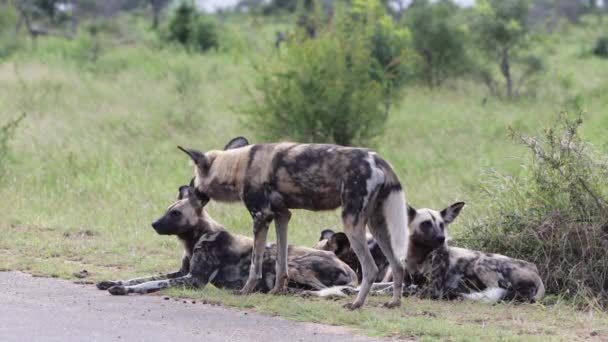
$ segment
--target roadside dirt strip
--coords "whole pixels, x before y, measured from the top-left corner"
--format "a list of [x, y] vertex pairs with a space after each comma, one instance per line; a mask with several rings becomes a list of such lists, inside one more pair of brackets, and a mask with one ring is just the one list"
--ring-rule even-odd
[[154, 295], [112, 296], [105, 291], [99, 291], [92, 285], [80, 285], [64, 280], [34, 277], [19, 272], [0, 272], [0, 340], [6, 342], [15, 341], [182, 341], [203, 340], [207, 342], [270, 341], [346, 341], [350, 342], [377, 341], [377, 339], [354, 335], [345, 328], [316, 324], [292, 322], [281, 318], [264, 316], [256, 313], [197, 303], [169, 300]]

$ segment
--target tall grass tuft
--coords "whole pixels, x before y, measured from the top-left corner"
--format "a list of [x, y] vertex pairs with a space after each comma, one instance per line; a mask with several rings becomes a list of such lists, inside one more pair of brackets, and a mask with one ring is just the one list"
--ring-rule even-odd
[[10, 148], [10, 143], [14, 136], [17, 128], [26, 115], [27, 114], [23, 113], [18, 118], [11, 120], [5, 124], [0, 127], [0, 175], [2, 174], [6, 165], [9, 156]]
[[527, 136], [510, 129], [510, 137], [528, 148], [532, 155], [526, 175], [518, 178], [508, 177], [495, 172], [483, 186], [483, 195], [490, 209], [466, 228], [462, 237], [466, 244], [482, 250], [500, 253], [534, 262], [538, 267], [548, 292], [608, 308], [608, 205], [608, 157], [596, 151], [580, 137], [579, 130], [582, 120], [580, 116], [573, 120], [563, 114], [555, 125], [545, 131], [542, 138]]

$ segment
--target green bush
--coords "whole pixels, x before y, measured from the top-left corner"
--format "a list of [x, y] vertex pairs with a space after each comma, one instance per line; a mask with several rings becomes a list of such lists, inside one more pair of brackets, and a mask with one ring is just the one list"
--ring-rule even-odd
[[0, 174], [4, 171], [9, 154], [10, 150], [10, 141], [14, 138], [15, 132], [17, 128], [21, 121], [25, 118], [25, 114], [23, 114], [16, 119], [12, 120], [0, 127]]
[[362, 144], [382, 132], [388, 112], [390, 82], [378, 62], [371, 53], [373, 29], [370, 25], [376, 23], [360, 23], [339, 12], [335, 16], [335, 25], [330, 29], [323, 31], [314, 39], [305, 39], [304, 36], [289, 40], [285, 47], [277, 57], [268, 60], [258, 68], [257, 92], [254, 97], [253, 105], [247, 110], [250, 124], [259, 131], [262, 136], [272, 139], [287, 138], [307, 142], [331, 142], [343, 145]]
[[179, 4], [168, 23], [165, 35], [166, 40], [178, 43], [189, 49], [200, 51], [206, 51], [212, 49], [217, 49], [219, 46], [218, 31], [219, 30], [217, 22], [209, 16], [200, 14], [193, 2], [188, 1], [184, 1]]
[[596, 42], [596, 44], [593, 50], [593, 52], [596, 56], [604, 58], [608, 58], [608, 36], [601, 36]]
[[7, 57], [21, 48], [21, 43], [15, 35], [14, 31], [18, 20], [18, 15], [14, 7], [8, 4], [0, 4], [0, 59]]
[[[492, 64], [498, 68], [504, 79], [506, 94], [510, 98], [516, 95], [517, 85], [515, 81], [516, 77], [514, 73], [515, 66], [521, 66], [521, 62], [525, 63], [526, 59], [521, 57], [526, 51], [535, 37], [529, 22], [531, 0], [512, 0], [508, 1], [498, 0], [480, 0], [476, 2], [473, 28], [476, 35], [476, 43], [485, 56], [485, 60], [480, 64], [485, 65]], [[483, 67], [483, 77], [486, 84], [494, 83], [491, 72]], [[525, 71], [521, 73], [528, 79], [531, 74], [526, 74]], [[491, 88], [492, 92], [497, 93], [496, 88]]]
[[384, 74], [378, 79], [385, 77], [390, 81], [389, 85], [396, 87], [404, 85], [411, 77], [413, 66], [412, 62], [414, 53], [411, 48], [412, 43], [410, 30], [405, 27], [398, 27], [391, 16], [386, 12], [386, 7], [382, 2], [374, 0], [353, 0], [349, 9], [350, 23], [353, 25], [367, 26], [371, 38], [371, 42], [370, 46], [372, 55], [376, 60], [380, 67], [376, 71], [380, 71]]
[[468, 59], [466, 53], [466, 31], [464, 27], [458, 20], [459, 7], [451, 1], [445, 0], [433, 4], [427, 0], [415, 1], [405, 14], [405, 22], [412, 33], [414, 48], [422, 64], [419, 74], [431, 87], [438, 86], [446, 79], [464, 72], [468, 65]]
[[527, 172], [525, 176], [514, 178], [496, 173], [484, 186], [483, 201], [489, 205], [488, 212], [469, 224], [460, 243], [486, 251], [504, 254], [536, 263], [543, 279], [548, 292], [571, 298], [585, 299], [587, 303], [598, 303], [604, 307], [608, 305], [608, 236], [608, 157], [596, 152], [580, 138], [578, 131], [582, 122], [580, 118], [571, 121], [564, 115], [557, 125], [547, 130], [543, 139], [530, 137], [511, 131], [512, 137], [526, 146], [532, 153], [532, 162], [526, 166]]

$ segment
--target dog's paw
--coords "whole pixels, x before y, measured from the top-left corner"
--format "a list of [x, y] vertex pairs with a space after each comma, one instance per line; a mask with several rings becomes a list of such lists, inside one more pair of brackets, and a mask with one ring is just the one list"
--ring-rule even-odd
[[112, 294], [113, 295], [126, 295], [128, 294], [128, 290], [125, 286], [119, 285], [115, 286], [114, 286], [108, 289], [108, 292]]
[[395, 308], [401, 306], [401, 300], [397, 300], [395, 301], [391, 300], [391, 301], [385, 303], [382, 305], [386, 308]]
[[268, 292], [271, 295], [287, 295], [288, 293], [288, 291], [286, 287], [283, 287], [277, 288], [276, 287], [272, 289]]
[[100, 290], [107, 290], [112, 287], [116, 286], [121, 285], [121, 282], [119, 281], [102, 281], [98, 283], [97, 282], [96, 287]]
[[352, 311], [358, 309], [364, 304], [360, 303], [357, 303], [355, 300], [355, 302], [344, 304], [343, 307], [347, 309]]

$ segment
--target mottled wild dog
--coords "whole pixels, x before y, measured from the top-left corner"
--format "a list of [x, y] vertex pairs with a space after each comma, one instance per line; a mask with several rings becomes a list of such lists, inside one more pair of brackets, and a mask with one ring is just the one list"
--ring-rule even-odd
[[425, 279], [420, 295], [424, 297], [443, 299], [463, 298], [491, 303], [504, 299], [509, 300], [537, 301], [543, 298], [545, 292], [543, 283], [534, 264], [497, 254], [486, 253], [455, 247], [448, 246], [446, 241], [447, 227], [458, 215], [465, 204], [460, 201], [439, 212], [431, 209], [422, 209], [416, 210], [408, 205], [408, 214], [410, 230], [410, 247], [408, 255], [408, 269], [421, 273]]
[[[389, 262], [398, 282], [402, 281], [408, 244], [407, 233], [407, 212], [404, 193], [399, 180], [391, 166], [376, 153], [367, 149], [324, 144], [300, 144], [294, 143], [250, 144], [244, 137], [238, 137], [231, 140], [222, 151], [215, 150], [205, 153], [180, 147], [195, 162], [195, 175], [194, 182], [198, 196], [226, 202], [243, 201], [253, 219], [254, 245], [251, 267], [248, 280], [240, 293], [246, 294], [252, 292], [258, 279], [262, 277], [262, 255], [270, 222], [274, 220], [278, 239], [277, 276], [272, 293], [284, 291], [287, 274], [287, 229], [291, 214], [290, 209], [327, 210], [342, 208], [343, 228], [362, 266], [363, 278], [360, 291], [354, 302], [345, 305], [352, 310], [363, 305], [378, 271], [367, 245], [364, 231], [367, 224]], [[401, 291], [395, 290], [392, 298], [385, 306], [392, 307], [400, 305]]]
[[[545, 292], [543, 283], [534, 264], [500, 255], [447, 246], [447, 226], [456, 219], [465, 203], [457, 202], [439, 212], [431, 209], [415, 209], [408, 205], [409, 233], [408, 266], [403, 288], [404, 294], [417, 294], [423, 297], [438, 299], [449, 299], [462, 298], [492, 303], [502, 299], [515, 300], [536, 301], [541, 299]], [[340, 237], [334, 240], [324, 231], [324, 243], [316, 247], [328, 250], [335, 250], [338, 257], [348, 264], [350, 252]], [[309, 293], [318, 296], [341, 296], [355, 293], [359, 290], [346, 285]], [[372, 284], [372, 293], [382, 294], [395, 289], [390, 281], [392, 277], [389, 269], [383, 283]]]
[[[194, 189], [185, 185], [179, 189], [178, 200], [168, 208], [166, 214], [152, 224], [157, 233], [163, 235], [176, 235], [184, 246], [184, 254], [181, 269], [177, 272], [165, 275], [133, 279], [124, 281], [104, 281], [97, 284], [98, 289], [108, 289], [111, 294], [124, 295], [130, 293], [148, 293], [175, 286], [188, 286], [201, 288], [210, 283], [219, 288], [240, 289], [248, 279], [253, 243], [252, 239], [227, 232], [224, 227], [212, 219], [203, 208], [206, 202], [193, 195]], [[355, 272], [332, 253], [309, 248], [288, 246], [288, 268], [290, 273], [289, 286], [299, 289], [317, 290], [336, 285], [357, 285]], [[276, 274], [275, 267], [277, 252], [276, 246], [265, 247], [263, 255], [262, 277], [255, 286], [258, 291], [267, 292], [272, 288]]]

